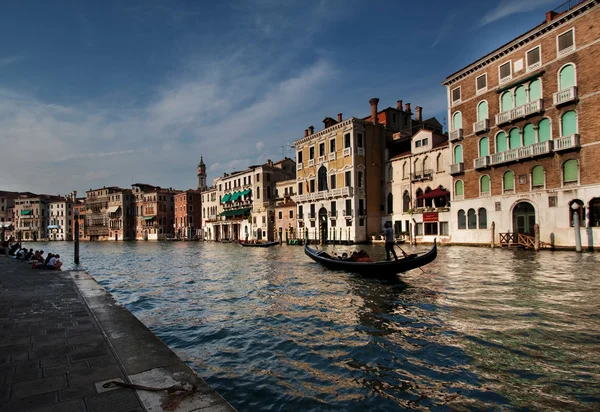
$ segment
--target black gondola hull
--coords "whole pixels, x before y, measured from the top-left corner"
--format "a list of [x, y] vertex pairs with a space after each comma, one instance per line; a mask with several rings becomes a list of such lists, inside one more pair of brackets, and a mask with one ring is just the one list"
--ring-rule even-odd
[[241, 246], [248, 247], [267, 247], [274, 246], [279, 244], [279, 242], [274, 242], [276, 241], [271, 242], [259, 243], [247, 243], [244, 241], [239, 241], [239, 243]]

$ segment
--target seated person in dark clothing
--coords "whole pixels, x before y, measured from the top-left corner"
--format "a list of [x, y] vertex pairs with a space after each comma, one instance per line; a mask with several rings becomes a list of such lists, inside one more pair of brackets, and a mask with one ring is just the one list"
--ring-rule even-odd
[[17, 243], [16, 243], [9, 249], [9, 253], [7, 253], [11, 256], [15, 256], [15, 255], [19, 248], [19, 244]]
[[30, 262], [29, 261], [32, 257], [34, 254], [34, 253], [33, 249], [29, 249], [29, 250], [25, 256], [23, 260], [26, 262]]

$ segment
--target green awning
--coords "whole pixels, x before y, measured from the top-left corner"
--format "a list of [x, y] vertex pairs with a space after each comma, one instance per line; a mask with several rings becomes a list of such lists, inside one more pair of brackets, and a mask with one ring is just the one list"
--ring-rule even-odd
[[237, 201], [241, 196], [241, 192], [236, 192], [231, 195], [230, 201]]
[[157, 216], [143, 216], [142, 215], [141, 220], [151, 220], [155, 218]]
[[249, 189], [242, 191], [240, 194], [240, 196], [245, 196], [249, 195], [252, 191], [251, 189]]
[[223, 212], [222, 211], [220, 215], [223, 216], [231, 216], [246, 215], [250, 212], [251, 208], [242, 208], [244, 209], [228, 210]]
[[32, 212], [32, 210], [21, 210], [21, 215], [30, 215], [34, 214]]
[[222, 197], [221, 202], [222, 203], [224, 203], [230, 200], [231, 196], [231, 194], [226, 194]]

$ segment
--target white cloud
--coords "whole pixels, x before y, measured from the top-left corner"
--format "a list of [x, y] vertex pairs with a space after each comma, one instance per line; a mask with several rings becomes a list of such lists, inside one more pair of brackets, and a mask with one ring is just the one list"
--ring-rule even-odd
[[431, 45], [431, 47], [435, 47], [438, 44], [450, 33], [454, 26], [454, 22], [457, 16], [456, 13], [450, 13], [446, 18], [443, 23], [434, 41]]
[[263, 150], [264, 146], [264, 142], [260, 141], [256, 143], [256, 150], [260, 152], [261, 151]]
[[482, 18], [478, 27], [482, 27], [493, 22], [507, 17], [511, 15], [530, 11], [542, 6], [556, 4], [556, 0], [503, 0], [497, 6], [486, 13]]
[[22, 54], [17, 54], [10, 56], [0, 57], [0, 67], [7, 66], [14, 63], [18, 62], [24, 59], [26, 55]]

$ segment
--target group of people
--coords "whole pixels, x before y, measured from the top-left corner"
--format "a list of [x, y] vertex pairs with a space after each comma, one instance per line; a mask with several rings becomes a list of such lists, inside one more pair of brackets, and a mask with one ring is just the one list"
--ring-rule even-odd
[[0, 241], [0, 255], [5, 255], [10, 256], [20, 261], [30, 263], [34, 269], [57, 270], [61, 270], [62, 262], [59, 254], [54, 254], [50, 253], [44, 258], [44, 250], [34, 250], [23, 247], [11, 237], [7, 240]]

